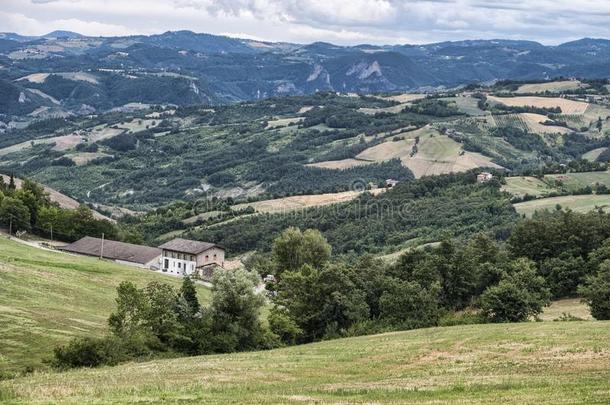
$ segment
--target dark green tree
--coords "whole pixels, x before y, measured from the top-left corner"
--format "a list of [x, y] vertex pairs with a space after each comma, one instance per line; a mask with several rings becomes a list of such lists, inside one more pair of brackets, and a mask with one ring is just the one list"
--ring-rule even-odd
[[550, 292], [546, 286], [544, 279], [536, 274], [534, 264], [526, 259], [517, 259], [512, 265], [512, 272], [504, 277], [497, 285], [487, 288], [479, 298], [478, 305], [487, 319], [493, 322], [517, 322], [524, 321], [533, 316], [537, 316], [550, 301]]
[[594, 275], [587, 278], [584, 284], [579, 288], [578, 292], [582, 296], [584, 301], [588, 304], [591, 310], [591, 315], [598, 320], [610, 320], [610, 260], [605, 260], [599, 267], [598, 272]]

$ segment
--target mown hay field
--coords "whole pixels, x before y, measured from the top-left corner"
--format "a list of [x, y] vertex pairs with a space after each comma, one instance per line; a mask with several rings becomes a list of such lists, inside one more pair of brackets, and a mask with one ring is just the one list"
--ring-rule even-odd
[[454, 403], [481, 404], [499, 403], [540, 404], [607, 403], [610, 389], [610, 321], [576, 321], [572, 322], [530, 322], [515, 324], [495, 324], [440, 327], [335, 340], [268, 351], [174, 359], [57, 373], [38, 373], [12, 380], [0, 381], [0, 400], [12, 403], [156, 403], [161, 401], [171, 403], [259, 404], [334, 403]]

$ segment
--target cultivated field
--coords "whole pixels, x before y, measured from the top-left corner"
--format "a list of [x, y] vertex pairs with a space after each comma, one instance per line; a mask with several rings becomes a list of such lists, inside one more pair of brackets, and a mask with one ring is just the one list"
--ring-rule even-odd
[[514, 206], [518, 213], [530, 216], [537, 210], [554, 210], [558, 204], [564, 209], [568, 208], [576, 212], [586, 212], [600, 208], [607, 212], [610, 212], [610, 195], [571, 195], [569, 196], [551, 197], [514, 204]]
[[542, 196], [556, 190], [543, 181], [534, 177], [528, 176], [520, 176], [518, 177], [510, 177], [506, 178], [506, 184], [502, 186], [502, 190], [514, 195], [519, 196], [529, 195], [536, 196]]
[[399, 94], [388, 96], [382, 96], [378, 97], [387, 100], [395, 101], [399, 103], [407, 103], [415, 101], [426, 97], [426, 94], [410, 93], [402, 93], [404, 94]]
[[[367, 149], [357, 155], [357, 159], [378, 162], [385, 161], [397, 158], [401, 160], [402, 164], [410, 169], [417, 178], [427, 175], [433, 175], [454, 172], [466, 171], [478, 167], [500, 167], [495, 164], [489, 158], [478, 153], [464, 151], [461, 145], [447, 136], [441, 134], [429, 126], [420, 129], [399, 134], [405, 138], [397, 141], [387, 141]], [[416, 137], [420, 137], [416, 153], [412, 154], [416, 143]]]
[[[26, 366], [43, 367], [43, 360], [51, 357], [53, 348], [75, 336], [98, 335], [106, 330], [107, 318], [114, 308], [117, 286], [123, 281], [131, 281], [142, 287], [150, 281], [162, 281], [179, 287], [181, 279], [146, 270], [91, 258], [43, 250], [9, 240], [2, 236], [0, 240], [0, 372], [11, 371], [22, 371]], [[209, 300], [209, 290], [201, 287], [199, 291], [200, 300], [205, 301]]]
[[[345, 191], [347, 192], [332, 193], [313, 195], [299, 195], [270, 200], [266, 200], [249, 203], [238, 204], [232, 207], [235, 210], [245, 209], [249, 206], [254, 208], [256, 212], [265, 213], [277, 213], [288, 212], [300, 209], [304, 209], [317, 206], [322, 206], [344, 202], [352, 200], [359, 196], [363, 192], [359, 191]], [[379, 194], [386, 190], [382, 188], [377, 188], [368, 191], [375, 195]]]
[[543, 122], [549, 121], [549, 118], [545, 116], [540, 114], [528, 113], [522, 113], [518, 115], [525, 123], [531, 132], [539, 134], [552, 134], [554, 133], [565, 134], [572, 132], [574, 132], [568, 128], [562, 126], [552, 125], [542, 125]]
[[541, 108], [551, 108], [560, 107], [563, 114], [584, 114], [589, 104], [585, 102], [571, 100], [557, 97], [555, 98], [530, 96], [514, 97], [506, 97], [488, 96], [488, 101], [501, 104], [512, 107], [524, 107], [531, 106]]
[[521, 85], [514, 93], [533, 93], [556, 92], [562, 92], [572, 90], [577, 90], [588, 86], [576, 80], [566, 80], [562, 81], [557, 81], [541, 83], [533, 83]]
[[596, 183], [603, 184], [610, 187], [610, 172], [604, 171], [600, 171], [598, 172], [568, 173], [564, 174], [554, 174], [545, 176], [545, 180], [549, 181], [559, 181], [569, 190], [579, 189], [588, 186], [594, 186]]
[[475, 404], [510, 403], [550, 404], [606, 403], [610, 386], [610, 322], [583, 321], [579, 322], [532, 322], [517, 324], [494, 324], [433, 328], [329, 341], [269, 351], [164, 360], [88, 370], [76, 370], [63, 373], [38, 373], [22, 378], [0, 382], [1, 399], [10, 402], [130, 403], [134, 402], [203, 403], [291, 404], [302, 403], [462, 403]]
[[308, 164], [305, 166], [311, 167], [315, 167], [329, 169], [345, 169], [368, 164], [372, 163], [369, 161], [361, 160], [350, 158], [346, 159], [320, 162]]

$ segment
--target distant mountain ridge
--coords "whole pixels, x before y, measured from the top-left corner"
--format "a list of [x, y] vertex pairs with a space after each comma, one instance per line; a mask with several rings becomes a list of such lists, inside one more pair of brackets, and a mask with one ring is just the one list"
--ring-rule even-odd
[[35, 114], [42, 116], [109, 110], [130, 103], [187, 105], [205, 103], [214, 104], [257, 99], [274, 96], [310, 94], [319, 91], [332, 91], [366, 93], [430, 90], [456, 87], [473, 83], [500, 80], [541, 80], [557, 77], [610, 78], [610, 40], [585, 38], [556, 46], [548, 46], [532, 41], [510, 40], [469, 40], [418, 45], [373, 45], [341, 46], [323, 42], [308, 44], [277, 43], [227, 37], [188, 31], [169, 31], [161, 34], [114, 37], [90, 37], [67, 31], [55, 31], [42, 36], [30, 37], [12, 33], [0, 33], [0, 88], [5, 98], [0, 104], [0, 114], [13, 115]]

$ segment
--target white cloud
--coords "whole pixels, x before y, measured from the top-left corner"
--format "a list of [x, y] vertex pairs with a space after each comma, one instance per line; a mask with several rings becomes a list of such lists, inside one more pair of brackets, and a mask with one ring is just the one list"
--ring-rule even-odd
[[610, 1], [590, 0], [504, 0], [500, 2], [493, 0], [127, 0], [0, 0], [2, 4], [0, 15], [0, 31], [14, 31], [24, 34], [37, 35], [58, 29], [71, 30], [90, 35], [121, 35], [137, 33], [151, 34], [170, 30], [189, 29], [197, 32], [230, 33], [245, 37], [276, 41], [302, 42], [327, 41], [343, 44], [368, 43], [415, 43], [478, 38], [509, 38], [537, 40], [548, 43], [556, 43], [585, 36], [610, 37]]

